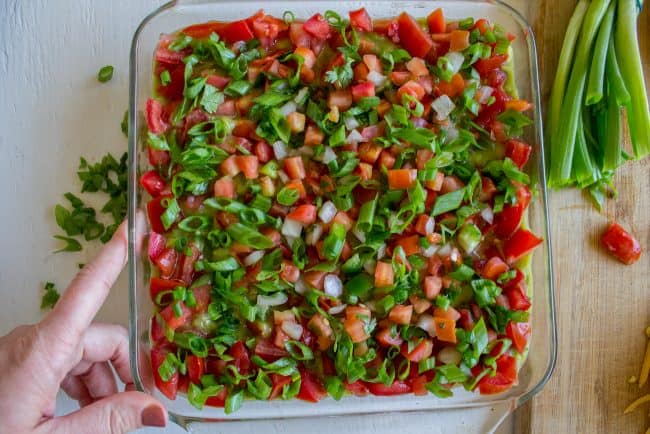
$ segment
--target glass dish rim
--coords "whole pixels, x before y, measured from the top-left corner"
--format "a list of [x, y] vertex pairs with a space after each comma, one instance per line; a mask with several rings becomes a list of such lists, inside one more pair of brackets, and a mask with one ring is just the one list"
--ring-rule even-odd
[[[546, 267], [548, 274], [547, 296], [548, 300], [548, 316], [550, 333], [549, 340], [549, 362], [544, 373], [535, 385], [518, 397], [481, 403], [462, 403], [452, 408], [457, 408], [489, 405], [493, 403], [512, 400], [517, 408], [541, 391], [553, 374], [557, 360], [557, 325], [555, 307], [553, 257], [550, 233], [551, 229], [547, 194], [544, 152], [544, 141], [537, 44], [532, 27], [521, 13], [503, 0], [464, 0], [470, 3], [488, 3], [504, 9], [513, 17], [527, 34], [530, 60], [531, 89], [535, 100], [535, 114], [533, 120], [538, 127], [536, 137], [540, 154], [537, 181], [540, 191], [540, 199], [546, 231], [544, 242], [547, 253], [546, 258]], [[128, 268], [129, 302], [129, 339], [130, 367], [137, 390], [146, 391], [142, 383], [139, 367], [137, 362], [138, 350], [136, 293], [138, 286], [136, 280], [136, 261], [140, 260], [136, 248], [136, 231], [135, 220], [138, 209], [137, 197], [138, 189], [137, 155], [138, 135], [134, 128], [129, 128], [128, 135]], [[129, 61], [129, 100], [128, 121], [129, 125], [136, 125], [138, 120], [137, 103], [137, 49], [141, 33], [148, 23], [160, 14], [181, 5], [221, 3], [221, 0], [171, 0], [155, 9], [144, 18], [135, 30], [130, 48]], [[171, 419], [181, 423], [200, 419], [171, 414]], [[373, 0], [374, 3], [386, 3], [396, 0]], [[402, 411], [400, 413], [416, 413], [423, 410]], [[232, 422], [246, 419], [228, 418]], [[448, 3], [452, 0], [443, 0], [435, 3]], [[285, 0], [290, 2], [298, 0]]]

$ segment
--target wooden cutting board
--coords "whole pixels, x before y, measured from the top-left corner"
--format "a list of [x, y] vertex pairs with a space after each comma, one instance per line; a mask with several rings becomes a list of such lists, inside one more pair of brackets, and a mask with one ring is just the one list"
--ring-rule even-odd
[[[650, 325], [650, 213], [650, 157], [640, 162], [629, 163], [618, 172], [615, 182], [620, 194], [617, 200], [609, 200], [603, 213], [598, 213], [585, 196], [577, 191], [549, 192], [555, 277], [555, 295], [558, 329], [558, 357], [554, 374], [542, 392], [516, 413], [515, 433], [643, 433], [650, 424], [647, 406], [630, 415], [622, 415], [627, 404], [642, 394], [637, 385], [627, 384], [627, 378], [638, 373], [645, 346], [644, 328]], [[512, 4], [526, 16], [534, 29], [538, 45], [541, 73], [543, 101], [547, 103], [565, 31], [576, 2], [565, 0], [546, 0], [522, 1], [512, 0]], [[646, 253], [633, 266], [624, 266], [607, 255], [599, 244], [600, 235], [609, 220], [615, 220], [635, 234]], [[650, 7], [646, 7], [638, 22], [638, 26], [646, 83], [650, 83]], [[650, 387], [645, 387], [644, 393], [650, 392]]]

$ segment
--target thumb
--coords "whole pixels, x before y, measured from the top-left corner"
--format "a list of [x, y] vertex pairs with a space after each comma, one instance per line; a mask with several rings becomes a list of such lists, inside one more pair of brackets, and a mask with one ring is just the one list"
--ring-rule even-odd
[[165, 427], [168, 417], [165, 407], [154, 398], [144, 393], [132, 391], [119, 393], [92, 403], [75, 412], [68, 415], [50, 420], [48, 424], [52, 424], [47, 431], [56, 434], [83, 433], [88, 434], [121, 434], [135, 430], [144, 426]]

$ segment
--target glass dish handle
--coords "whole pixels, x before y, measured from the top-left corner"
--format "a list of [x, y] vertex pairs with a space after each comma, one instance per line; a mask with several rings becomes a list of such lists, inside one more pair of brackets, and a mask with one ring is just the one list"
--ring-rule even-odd
[[371, 414], [339, 416], [327, 416], [312, 418], [259, 420], [249, 420], [244, 423], [233, 421], [205, 422], [189, 421], [180, 424], [191, 434], [258, 434], [262, 432], [269, 434], [304, 434], [308, 432], [327, 432], [341, 434], [358, 434], [394, 432], [395, 427], [399, 427], [400, 434], [421, 434], [426, 426], [426, 434], [448, 434], [452, 433], [475, 434], [493, 433], [515, 408], [515, 401], [501, 401], [490, 405], [452, 409], [445, 409], [404, 413]]

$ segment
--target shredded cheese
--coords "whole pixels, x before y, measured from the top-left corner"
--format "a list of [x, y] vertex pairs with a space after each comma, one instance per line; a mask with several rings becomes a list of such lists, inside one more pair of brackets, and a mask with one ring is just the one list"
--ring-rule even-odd
[[633, 411], [643, 404], [647, 402], [650, 402], [650, 394], [646, 394], [633, 402], [624, 410], [624, 414], [627, 414]]

